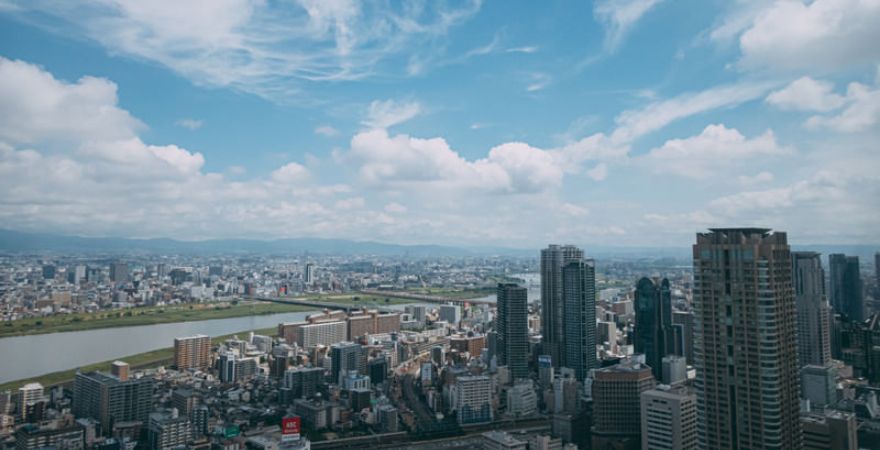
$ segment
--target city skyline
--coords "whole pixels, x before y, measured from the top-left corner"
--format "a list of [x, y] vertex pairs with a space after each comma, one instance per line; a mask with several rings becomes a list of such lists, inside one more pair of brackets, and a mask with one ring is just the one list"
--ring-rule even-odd
[[879, 169], [874, 149], [878, 136], [878, 50], [864, 43], [878, 40], [880, 8], [870, 2], [823, 0], [812, 2], [679, 2], [644, 0], [547, 5], [470, 2], [392, 7], [326, 2], [291, 4], [233, 1], [212, 5], [125, 4], [113, 1], [68, 3], [0, 1], [0, 190], [9, 193], [0, 204], [0, 220], [11, 229], [93, 236], [155, 237], [184, 239], [317, 237], [373, 240], [409, 244], [470, 244], [536, 247], [546, 242], [686, 246], [693, 232], [710, 227], [762, 225], [789, 231], [794, 243], [877, 244]]

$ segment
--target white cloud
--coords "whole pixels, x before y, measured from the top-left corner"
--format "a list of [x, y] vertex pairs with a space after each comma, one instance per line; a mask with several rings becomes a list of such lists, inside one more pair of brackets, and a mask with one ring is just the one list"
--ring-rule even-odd
[[538, 52], [541, 49], [537, 46], [524, 46], [520, 47], [515, 47], [507, 48], [504, 52], [511, 53], [521, 53], [530, 54]]
[[175, 122], [175, 125], [192, 130], [196, 130], [200, 128], [204, 125], [204, 121], [195, 119], [187, 118], [183, 118], [185, 119], [180, 119]]
[[683, 139], [674, 139], [666, 141], [662, 146], [652, 149], [640, 161], [657, 173], [669, 173], [695, 179], [705, 179], [727, 173], [732, 169], [743, 164], [752, 158], [765, 158], [792, 154], [794, 150], [779, 145], [772, 131], [768, 130], [763, 134], [751, 139], [746, 138], [738, 130], [719, 125], [708, 125], [699, 135]]
[[773, 174], [767, 171], [762, 171], [754, 175], [741, 175], [737, 177], [739, 183], [744, 186], [748, 186], [760, 184], [765, 184], [773, 181], [774, 179]]
[[596, 181], [600, 181], [604, 180], [607, 176], [608, 169], [606, 163], [599, 163], [594, 167], [586, 172], [587, 176]]
[[782, 109], [808, 111], [829, 111], [838, 108], [844, 104], [844, 97], [833, 93], [834, 85], [828, 82], [818, 81], [808, 77], [801, 77], [782, 89], [771, 93], [766, 99], [768, 103]]
[[408, 208], [398, 202], [392, 202], [385, 205], [383, 209], [386, 212], [394, 214], [398, 214], [407, 212]]
[[[752, 8], [753, 20], [746, 27], [739, 40], [742, 57], [740, 64], [747, 69], [767, 69], [773, 71], [802, 71], [833, 72], [853, 66], [876, 63], [880, 58], [880, 8], [880, 2], [872, 0], [817, 0], [810, 2], [795, 0], [785, 0], [766, 4], [759, 8]], [[731, 27], [727, 34], [734, 32], [736, 27]]]
[[383, 101], [375, 101], [371, 102], [368, 108], [366, 116], [362, 124], [370, 128], [387, 128], [410, 120], [421, 114], [423, 110], [422, 106], [417, 102], [413, 101], [408, 101], [400, 102], [391, 99]]
[[339, 131], [333, 127], [328, 125], [323, 125], [315, 128], [314, 132], [319, 135], [327, 137], [334, 137], [339, 135]]
[[25, 62], [0, 58], [0, 108], [0, 137], [10, 142], [29, 144], [38, 142], [92, 139], [111, 140], [132, 138], [144, 125], [124, 110], [117, 107], [117, 86], [109, 80], [92, 77], [83, 77], [74, 83], [68, 83], [58, 80], [37, 66]]
[[310, 176], [309, 170], [304, 166], [295, 162], [290, 162], [272, 172], [271, 177], [273, 181], [286, 184], [297, 183], [301, 183], [307, 180]]
[[846, 106], [837, 114], [823, 116], [819, 115], [810, 117], [806, 123], [806, 127], [814, 129], [829, 129], [840, 132], [857, 132], [874, 129], [880, 122], [880, 83], [872, 89], [872, 88], [857, 82], [853, 82], [848, 86], [846, 95], [843, 102]]
[[594, 4], [594, 16], [605, 28], [604, 50], [608, 53], [613, 53], [617, 51], [629, 33], [638, 21], [649, 11], [663, 0], [597, 0]]
[[303, 85], [313, 81], [353, 80], [397, 71], [397, 65], [390, 62], [391, 57], [437, 52], [450, 29], [470, 19], [480, 10], [481, 1], [473, 0], [454, 7], [438, 2], [399, 8], [389, 4], [368, 5], [361, 2], [341, 0], [331, 1], [302, 0], [282, 3], [257, 0], [199, 0], [191, 1], [157, 0], [144, 2], [117, 0], [96, 0], [89, 2], [33, 2], [22, 0], [14, 3], [20, 11], [15, 16], [60, 33], [81, 36], [94, 40], [111, 52], [157, 63], [168, 68], [198, 84], [231, 88], [277, 101], [303, 94]]
[[552, 78], [548, 74], [542, 73], [534, 73], [529, 75], [529, 82], [526, 88], [526, 92], [534, 92], [545, 89], [552, 82]]
[[732, 107], [753, 100], [762, 96], [773, 87], [773, 83], [741, 83], [716, 87], [694, 93], [685, 93], [672, 98], [650, 103], [646, 106], [638, 109], [625, 111], [617, 116], [615, 120], [617, 127], [611, 135], [612, 142], [620, 143], [627, 143], [647, 134], [660, 129], [677, 120], [693, 115], [720, 108]]

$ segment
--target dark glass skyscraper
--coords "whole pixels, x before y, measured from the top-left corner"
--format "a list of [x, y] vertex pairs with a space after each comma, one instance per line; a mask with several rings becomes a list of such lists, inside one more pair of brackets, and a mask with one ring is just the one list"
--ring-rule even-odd
[[564, 356], [561, 350], [561, 343], [564, 338], [563, 320], [564, 316], [562, 301], [563, 290], [562, 283], [562, 268], [569, 262], [583, 259], [583, 251], [575, 246], [569, 245], [562, 246], [556, 245], [551, 245], [541, 251], [541, 260], [540, 264], [541, 276], [541, 297], [542, 315], [541, 319], [544, 353], [551, 355], [553, 367], [561, 367], [565, 365]]
[[758, 228], [721, 228], [698, 234], [693, 250], [694, 266], [695, 352], [697, 379], [700, 448], [719, 450], [750, 449], [798, 450], [802, 447], [799, 407], [800, 387], [796, 348], [796, 314], [792, 283], [791, 256], [785, 233]]
[[527, 289], [514, 284], [503, 284], [499, 283], [497, 287], [497, 311], [496, 324], [497, 334], [498, 364], [507, 366], [512, 380], [529, 377], [528, 365], [528, 318]]
[[830, 298], [831, 304], [835, 311], [850, 320], [862, 322], [864, 318], [864, 301], [858, 256], [847, 256], [843, 254], [830, 254], [829, 259], [829, 268], [830, 272], [829, 283]]
[[567, 263], [563, 268], [562, 276], [563, 284], [563, 307], [564, 315], [563, 326], [564, 338], [561, 343], [561, 352], [563, 360], [563, 366], [574, 369], [578, 380], [584, 380], [591, 369], [598, 368], [596, 356], [596, 307], [595, 266], [594, 261], [581, 259]]
[[655, 379], [662, 379], [662, 358], [667, 355], [675, 353], [675, 344], [672, 317], [672, 305], [670, 284], [668, 280], [664, 278], [657, 283], [648, 278], [641, 278], [636, 285], [634, 304], [635, 313], [634, 342], [635, 352], [644, 354], [647, 365], [651, 367]]

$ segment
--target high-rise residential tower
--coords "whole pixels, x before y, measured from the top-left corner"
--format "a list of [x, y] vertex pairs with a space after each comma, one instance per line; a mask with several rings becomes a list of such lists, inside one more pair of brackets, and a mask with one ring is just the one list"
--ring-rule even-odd
[[716, 228], [707, 233], [698, 233], [693, 249], [694, 269], [695, 347], [700, 447], [720, 450], [731, 449], [759, 449], [798, 450], [802, 448], [799, 414], [799, 380], [796, 346], [796, 314], [792, 283], [791, 256], [786, 234], [761, 228]]
[[575, 246], [569, 245], [562, 246], [556, 245], [551, 245], [541, 251], [540, 269], [541, 273], [541, 297], [542, 315], [541, 319], [544, 353], [551, 355], [552, 364], [556, 367], [561, 367], [565, 364], [562, 360], [560, 343], [564, 340], [563, 320], [564, 316], [562, 302], [563, 289], [562, 284], [562, 268], [569, 262], [583, 259], [583, 251]]
[[115, 424], [120, 422], [137, 421], [145, 424], [152, 408], [153, 379], [148, 377], [120, 379], [119, 377], [99, 372], [82, 373], [78, 372], [75, 377], [73, 392], [73, 413], [78, 418], [88, 417], [99, 421], [103, 433], [108, 434], [112, 431]]
[[801, 367], [808, 365], [823, 366], [831, 362], [831, 336], [830, 332], [831, 308], [827, 301], [825, 294], [825, 280], [820, 255], [813, 252], [792, 252], [792, 266], [793, 284], [797, 314], [797, 332], [798, 362]]
[[563, 366], [574, 369], [577, 379], [583, 381], [587, 376], [590, 370], [598, 367], [596, 356], [596, 309], [595, 266], [594, 261], [581, 259], [567, 263], [563, 269], [563, 339], [560, 344]]
[[512, 380], [530, 377], [527, 364], [529, 347], [528, 338], [528, 320], [527, 289], [514, 284], [503, 284], [499, 283], [497, 287], [497, 311], [496, 324], [498, 344], [498, 364], [507, 366]]
[[847, 256], [843, 254], [830, 254], [829, 259], [829, 281], [830, 301], [835, 312], [843, 315], [850, 320], [860, 322], [865, 319], [863, 293], [858, 256]]
[[211, 339], [208, 335], [198, 335], [187, 337], [175, 338], [174, 343], [175, 365], [178, 370], [196, 369], [201, 370], [207, 369], [211, 363], [210, 359]]
[[642, 278], [636, 284], [634, 304], [635, 313], [634, 342], [635, 352], [644, 354], [646, 362], [651, 368], [656, 379], [662, 379], [662, 357], [675, 353], [674, 332], [672, 318], [672, 311], [671, 290], [669, 281], [665, 278], [656, 282], [648, 278]]

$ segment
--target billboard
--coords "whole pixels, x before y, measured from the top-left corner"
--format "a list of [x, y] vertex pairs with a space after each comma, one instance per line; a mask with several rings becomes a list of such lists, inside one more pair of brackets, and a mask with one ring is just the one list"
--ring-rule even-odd
[[301, 427], [301, 418], [298, 416], [290, 416], [282, 419], [282, 423], [281, 427], [282, 431], [282, 440], [291, 440], [298, 439], [300, 435]]
[[224, 437], [226, 438], [230, 438], [238, 436], [240, 433], [240, 429], [238, 425], [231, 425], [227, 427], [226, 427], [224, 431]]
[[552, 367], [552, 363], [551, 356], [549, 355], [539, 355], [538, 358], [538, 367], [541, 368], [548, 368]]

